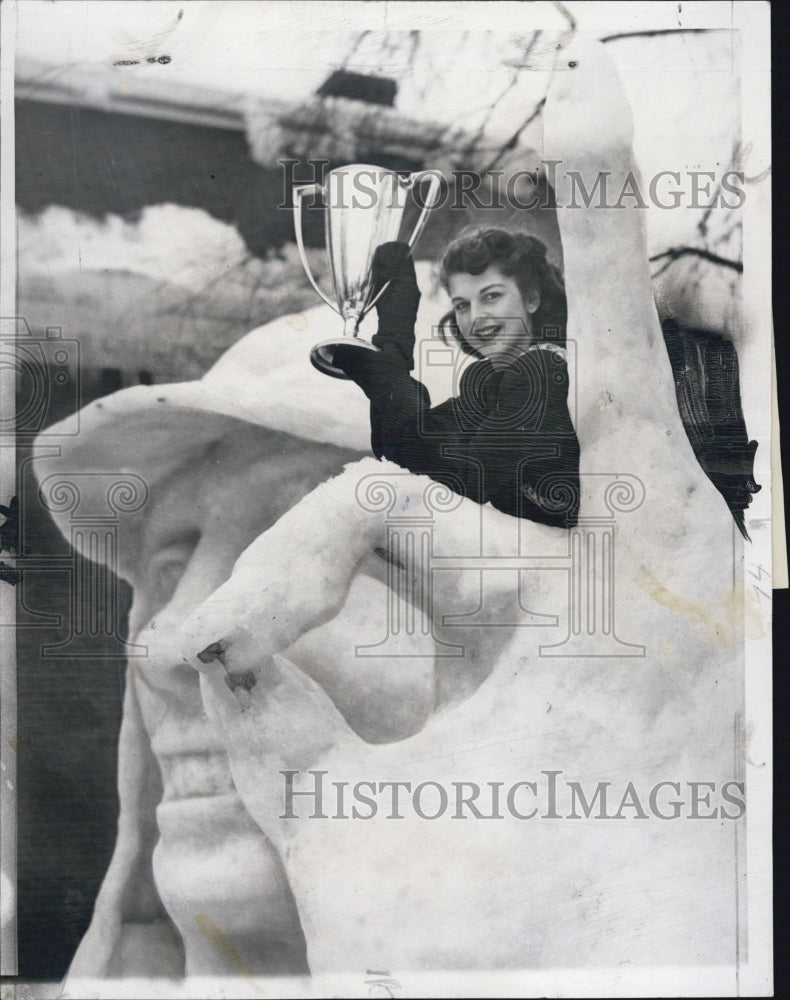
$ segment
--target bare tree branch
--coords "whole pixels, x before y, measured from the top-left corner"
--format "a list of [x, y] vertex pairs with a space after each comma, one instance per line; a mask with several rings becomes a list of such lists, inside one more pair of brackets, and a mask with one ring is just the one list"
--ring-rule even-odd
[[358, 33], [354, 39], [349, 50], [340, 65], [342, 69], [348, 69], [350, 61], [358, 49], [365, 38], [367, 36], [371, 33], [369, 28]]
[[511, 151], [515, 148], [522, 133], [542, 112], [546, 100], [544, 96], [538, 103], [533, 111], [506, 143], [502, 145], [494, 158], [483, 168], [484, 172], [490, 170], [500, 162], [505, 154]]
[[695, 256], [720, 266], [729, 268], [739, 273], [743, 272], [743, 262], [722, 257], [706, 249], [686, 246], [682, 247], [675, 247], [649, 257], [650, 262], [666, 259], [666, 263], [652, 277], [656, 278], [661, 274], [675, 261], [686, 256]]

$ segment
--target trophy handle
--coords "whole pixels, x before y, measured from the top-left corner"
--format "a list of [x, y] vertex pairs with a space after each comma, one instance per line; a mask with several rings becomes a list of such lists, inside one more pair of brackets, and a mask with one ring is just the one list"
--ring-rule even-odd
[[[417, 242], [426, 224], [429, 212], [435, 207], [441, 187], [441, 181], [433, 170], [423, 170], [412, 174], [405, 178], [398, 178], [405, 188], [411, 188], [425, 177], [430, 179], [429, 195], [424, 204], [423, 208], [412, 233], [407, 242], [409, 247], [413, 249]], [[364, 309], [363, 316], [373, 307], [389, 286], [390, 282], [388, 280]]]
[[429, 193], [413, 231], [408, 241], [409, 247], [414, 248], [426, 224], [429, 212], [434, 208], [438, 200], [441, 186], [441, 181], [434, 170], [424, 170], [411, 174], [406, 180], [406, 185], [411, 188], [418, 184], [426, 177], [430, 179]]
[[293, 193], [294, 202], [293, 207], [296, 242], [300, 259], [306, 274], [312, 286], [326, 304], [330, 306], [336, 313], [340, 314], [337, 304], [329, 297], [319, 285], [313, 274], [307, 258], [302, 235], [302, 207], [303, 197], [309, 193], [324, 193], [323, 185], [316, 183], [303, 185], [294, 188]]

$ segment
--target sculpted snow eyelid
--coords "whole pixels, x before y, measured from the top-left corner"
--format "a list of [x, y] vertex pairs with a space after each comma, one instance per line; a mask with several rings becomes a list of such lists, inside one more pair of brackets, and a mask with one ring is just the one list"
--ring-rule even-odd
[[182, 528], [167, 533], [163, 533], [161, 538], [157, 540], [151, 554], [151, 558], [155, 559], [163, 555], [167, 556], [170, 552], [176, 552], [195, 548], [201, 537], [201, 531], [197, 528]]
[[159, 547], [149, 561], [148, 585], [153, 602], [158, 610], [165, 606], [170, 600], [184, 572], [201, 537], [200, 532], [191, 531]]

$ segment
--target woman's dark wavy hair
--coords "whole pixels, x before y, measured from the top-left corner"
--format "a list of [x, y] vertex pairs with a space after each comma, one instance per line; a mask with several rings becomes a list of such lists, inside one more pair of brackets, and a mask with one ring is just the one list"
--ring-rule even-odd
[[[484, 228], [475, 227], [461, 232], [449, 245], [443, 255], [440, 268], [440, 281], [445, 291], [449, 291], [449, 279], [452, 274], [466, 273], [478, 276], [490, 266], [496, 266], [505, 276], [514, 277], [524, 298], [534, 289], [540, 295], [540, 304], [533, 316], [533, 340], [547, 341], [564, 347], [566, 342], [567, 306], [563, 276], [560, 270], [548, 261], [546, 245], [535, 237], [522, 232], [490, 227]], [[448, 333], [456, 340], [464, 352], [476, 358], [484, 357], [464, 339], [456, 323], [454, 310], [450, 310], [440, 321], [440, 336], [446, 344]]]

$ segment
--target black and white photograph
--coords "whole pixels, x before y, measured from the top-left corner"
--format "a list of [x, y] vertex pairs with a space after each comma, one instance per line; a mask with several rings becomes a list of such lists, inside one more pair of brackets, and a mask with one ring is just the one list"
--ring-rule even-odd
[[787, 587], [771, 307], [770, 5], [748, 2], [239, 0], [5, 0], [0, 8], [0, 252], [0, 801], [1, 973], [8, 998], [759, 996], [773, 991], [771, 808], [772, 588]]

